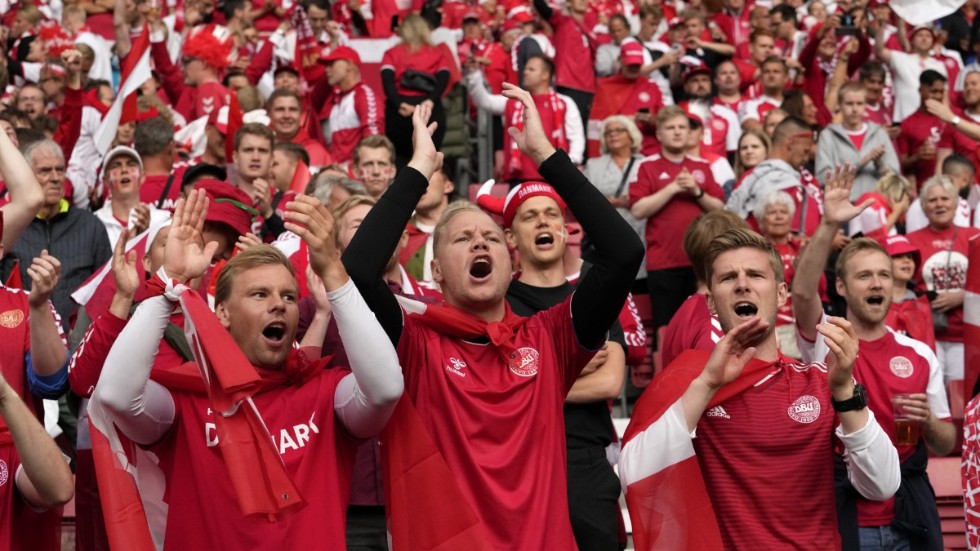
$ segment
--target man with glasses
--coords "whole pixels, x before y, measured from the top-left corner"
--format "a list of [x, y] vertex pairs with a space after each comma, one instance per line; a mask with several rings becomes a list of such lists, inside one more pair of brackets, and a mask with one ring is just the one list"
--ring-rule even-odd
[[395, 149], [391, 141], [385, 135], [372, 135], [361, 140], [355, 148], [353, 154], [353, 172], [355, 177], [363, 183], [368, 194], [376, 200], [385, 192], [395, 176]]
[[181, 67], [175, 66], [169, 55], [166, 38], [167, 30], [161, 20], [157, 19], [152, 23], [150, 38], [152, 58], [156, 72], [160, 75], [164, 90], [178, 112], [189, 122], [208, 115], [229, 103], [229, 91], [218, 78], [230, 64], [235, 54], [232, 36], [227, 28], [219, 25], [208, 25], [191, 30], [182, 47]]

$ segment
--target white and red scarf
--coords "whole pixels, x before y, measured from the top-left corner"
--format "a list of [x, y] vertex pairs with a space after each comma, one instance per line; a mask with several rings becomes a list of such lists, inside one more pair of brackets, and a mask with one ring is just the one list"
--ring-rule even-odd
[[[554, 90], [549, 90], [547, 99], [545, 103], [546, 108], [551, 110], [553, 117], [552, 121], [553, 127], [550, 133], [550, 140], [555, 147], [563, 149], [567, 151], [569, 146], [565, 128], [565, 117], [567, 109], [565, 103]], [[522, 154], [515, 139], [511, 141], [509, 150], [510, 160], [510, 170], [512, 175], [520, 172], [522, 165]], [[522, 103], [515, 101], [515, 108], [511, 116], [510, 125], [520, 131], [524, 130], [524, 107]]]

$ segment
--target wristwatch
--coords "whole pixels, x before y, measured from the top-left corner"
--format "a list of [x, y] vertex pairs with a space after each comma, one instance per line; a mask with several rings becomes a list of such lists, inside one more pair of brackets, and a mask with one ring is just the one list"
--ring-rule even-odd
[[851, 398], [841, 401], [837, 401], [832, 398], [831, 400], [833, 407], [836, 412], [844, 412], [860, 410], [867, 407], [868, 401], [866, 391], [862, 384], [856, 384], [853, 390], [853, 394]]
[[950, 122], [954, 127], [958, 126], [958, 124], [963, 121], [962, 120], [958, 115], [954, 115], [951, 119]]

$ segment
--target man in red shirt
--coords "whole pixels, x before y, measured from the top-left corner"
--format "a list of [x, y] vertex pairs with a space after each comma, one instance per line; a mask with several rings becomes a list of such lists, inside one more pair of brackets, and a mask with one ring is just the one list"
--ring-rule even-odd
[[[105, 407], [123, 434], [157, 454], [167, 481], [166, 499], [181, 506], [168, 508], [164, 549], [201, 549], [263, 547], [345, 549], [344, 514], [350, 490], [350, 468], [358, 439], [375, 435], [386, 423], [401, 395], [403, 386], [395, 353], [337, 259], [329, 213], [314, 199], [302, 197], [289, 204], [288, 227], [308, 243], [313, 273], [320, 277], [346, 348], [352, 373], [344, 369], [324, 369], [330, 360], [316, 361], [320, 350], [294, 348], [298, 319], [297, 288], [288, 259], [270, 245], [255, 245], [232, 258], [218, 277], [213, 315], [199, 296], [187, 290], [184, 284], [203, 275], [210, 265], [215, 243], [203, 244], [201, 233], [207, 210], [207, 198], [197, 189], [178, 205], [166, 242], [164, 266], [156, 281], [165, 287], [164, 294], [143, 301], [112, 348], [92, 398], [93, 407]], [[148, 379], [167, 325], [178, 300], [187, 318], [189, 339], [200, 367], [219, 378], [230, 369], [254, 384], [232, 394], [212, 378], [207, 389], [167, 387]], [[241, 472], [256, 465], [266, 472]], [[256, 486], [250, 478], [269, 477]], [[237, 442], [243, 442], [246, 448], [235, 454]], [[319, 341], [326, 326], [320, 325]]]
[[596, 91], [595, 61], [598, 44], [594, 29], [599, 23], [595, 12], [589, 9], [589, 0], [571, 0], [566, 3], [568, 14], [556, 11], [544, 0], [533, 0], [534, 7], [544, 20], [550, 23], [554, 29], [555, 59], [555, 71], [554, 76], [556, 89], [561, 93], [571, 98], [576, 104], [584, 126], [588, 123], [591, 107]]
[[[312, 101], [313, 106], [324, 105], [318, 116], [324, 127], [326, 139], [334, 162], [348, 163], [352, 160], [354, 149], [359, 141], [365, 137], [384, 133], [384, 112], [383, 105], [371, 87], [361, 81], [361, 60], [356, 51], [346, 46], [339, 46], [320, 58], [320, 63], [327, 65], [327, 88], [325, 97], [314, 97]], [[314, 95], [322, 86], [314, 90]]]
[[651, 296], [655, 297], [653, 315], [655, 327], [667, 325], [673, 315], [687, 297], [695, 291], [696, 280], [682, 246], [683, 232], [692, 221], [703, 212], [722, 208], [724, 194], [721, 187], [715, 182], [709, 164], [702, 159], [687, 156], [685, 152], [691, 130], [688, 116], [680, 107], [670, 106], [657, 112], [657, 135], [661, 145], [661, 153], [645, 158], [631, 177], [629, 199], [632, 214], [638, 219], [647, 219], [646, 233], [648, 282]]
[[742, 102], [739, 108], [739, 119], [743, 127], [761, 127], [765, 115], [771, 110], [780, 107], [783, 101], [786, 88], [789, 78], [788, 68], [784, 59], [777, 57], [769, 57], [762, 63], [760, 73], [761, 94], [756, 97]]
[[653, 81], [641, 75], [641, 67], [644, 61], [643, 46], [637, 41], [623, 42], [620, 51], [620, 69], [619, 74], [599, 79], [596, 98], [593, 104], [587, 129], [587, 150], [589, 158], [600, 156], [600, 147], [602, 123], [607, 117], [618, 114], [635, 117], [638, 126], [644, 137], [641, 151], [646, 154], [654, 153], [657, 146], [653, 117], [664, 105], [660, 90]]
[[[401, 308], [379, 277], [441, 157], [429, 137], [429, 107], [423, 104], [414, 112], [414, 157], [363, 222], [343, 257], [348, 270], [400, 352], [409, 399], [416, 415], [392, 418], [399, 427], [415, 417], [432, 443], [432, 449], [445, 460], [444, 477], [419, 481], [426, 495], [395, 493], [414, 478], [407, 472], [392, 489], [390, 523], [395, 548], [422, 548], [422, 541], [409, 541], [439, 527], [440, 540], [425, 548], [435, 548], [457, 535], [476, 547], [495, 549], [575, 549], [575, 543], [568, 518], [562, 413], [565, 397], [581, 370], [606, 340], [607, 331], [619, 313], [641, 262], [642, 246], [630, 227], [562, 152], [551, 146], [530, 93], [505, 84], [504, 95], [520, 102], [524, 110], [524, 131], [510, 130], [522, 152], [540, 165], [539, 171], [570, 207], [598, 250], [596, 266], [580, 281], [578, 291], [558, 305], [526, 319], [513, 314], [503, 299], [512, 279], [512, 267], [503, 232], [482, 210], [466, 206], [446, 211], [435, 233], [433, 275], [445, 295], [445, 304]], [[438, 507], [453, 495], [460, 504], [444, 514], [411, 515], [406, 509], [426, 501]], [[394, 458], [412, 436], [392, 429], [387, 447]]]
[[750, 0], [724, 0], [722, 10], [711, 18], [712, 22], [717, 25], [728, 43], [734, 46], [749, 40], [751, 31], [750, 19], [754, 2]]
[[[842, 537], [856, 544], [859, 537], [862, 546], [882, 547], [881, 539], [934, 548], [942, 548], [938, 514], [931, 489], [924, 494], [912, 489], [914, 484], [929, 485], [925, 469], [927, 457], [922, 441], [938, 456], [951, 452], [956, 440], [955, 429], [951, 421], [941, 368], [935, 355], [924, 343], [891, 331], [884, 323], [892, 300], [892, 259], [879, 243], [867, 237], [851, 241], [841, 252], [836, 262], [837, 290], [847, 303], [847, 316], [858, 339], [858, 355], [854, 367], [854, 378], [866, 387], [869, 408], [899, 452], [899, 459], [910, 468], [903, 468], [902, 507], [896, 507], [896, 500], [874, 501], [858, 496], [856, 512], [856, 531], [854, 515], [839, 514]], [[826, 187], [823, 222], [801, 253], [793, 281], [792, 302], [804, 361], [824, 361], [832, 351], [814, 328], [827, 322], [818, 291], [818, 283], [839, 227], [857, 216], [867, 205], [854, 206], [849, 200], [855, 172], [850, 170], [847, 185]], [[894, 411], [896, 406], [903, 408], [921, 429], [921, 438], [913, 443], [903, 442], [897, 434]], [[907, 532], [899, 528], [909, 522], [929, 526], [925, 537]], [[841, 170], [837, 168], [835, 176], [840, 180]], [[902, 511], [916, 510], [911, 516]]]
[[[745, 229], [729, 230], [712, 241], [704, 262], [709, 292], [708, 299], [726, 334], [705, 362], [703, 353], [687, 352], [665, 371], [678, 379], [663, 382], [669, 393], [647, 392], [653, 402], [637, 403], [637, 413], [656, 403], [660, 415], [633, 415], [619, 464], [635, 534], [640, 526], [646, 549], [678, 545], [709, 549], [739, 550], [801, 548], [840, 549], [834, 506], [834, 449], [842, 444], [848, 478], [864, 497], [881, 500], [893, 496], [899, 487], [900, 475], [897, 452], [867, 406], [864, 392], [851, 376], [859, 344], [849, 321], [834, 317], [817, 329], [833, 352], [824, 363], [797, 364], [779, 353], [774, 329], [777, 309], [786, 300], [787, 290], [782, 278], [782, 262], [769, 240]], [[675, 496], [670, 506], [687, 507], [688, 515], [678, 515], [664, 524], [652, 510], [669, 495]], [[792, 481], [791, 489], [772, 481]], [[660, 495], [653, 486], [664, 481]]]
[[726, 157], [734, 153], [738, 146], [738, 141], [741, 135], [741, 127], [737, 115], [728, 107], [711, 100], [711, 70], [705, 65], [690, 66], [684, 74], [684, 91], [687, 99], [679, 105], [689, 112], [697, 112], [704, 122], [704, 133], [702, 141], [702, 151], [718, 157]]
[[727, 210], [714, 210], [699, 217], [690, 225], [684, 235], [683, 245], [697, 279], [697, 291], [687, 298], [672, 318], [665, 330], [663, 342], [658, 343], [663, 366], [668, 366], [685, 350], [691, 349], [711, 351], [724, 335], [717, 317], [710, 311], [707, 300], [708, 288], [704, 271], [704, 259], [711, 241], [716, 237], [731, 229], [741, 228], [749, 229], [743, 218]]
[[715, 68], [714, 77], [713, 82], [717, 91], [717, 94], [714, 99], [714, 103], [729, 108], [736, 116], [739, 111], [741, 102], [745, 99], [740, 91], [741, 83], [741, 79], [738, 67], [733, 61], [724, 61]]
[[736, 58], [732, 61], [738, 69], [740, 80], [740, 91], [750, 97], [758, 96], [761, 92], [761, 86], [757, 83], [761, 76], [761, 66], [776, 53], [774, 35], [769, 31], [759, 30], [752, 32], [749, 41], [750, 59], [744, 60]]
[[185, 41], [182, 50], [181, 68], [176, 67], [171, 60], [166, 41], [167, 29], [160, 20], [155, 19], [150, 37], [152, 58], [155, 70], [160, 77], [165, 91], [176, 111], [189, 122], [207, 115], [229, 103], [229, 91], [221, 84], [219, 76], [231, 63], [233, 56], [233, 40], [227, 28], [217, 25], [209, 24], [192, 30]]
[[[533, 98], [547, 133], [557, 146], [567, 150], [568, 155], [577, 164], [582, 163], [585, 146], [585, 134], [574, 98], [556, 92], [551, 84], [555, 68], [554, 63], [546, 56], [537, 54], [529, 57], [525, 64], [523, 74], [523, 88], [529, 91]], [[524, 125], [523, 108], [520, 103], [501, 95], [490, 95], [482, 83], [482, 74], [478, 71], [470, 71], [466, 77], [466, 84], [475, 105], [496, 115], [503, 115], [505, 124], [519, 128]], [[540, 180], [536, 164], [520, 152], [518, 143], [509, 135], [504, 134], [504, 171], [506, 179], [519, 181]]]
[[926, 100], [931, 99], [941, 101], [945, 95], [947, 79], [937, 71], [926, 69], [920, 74], [919, 83], [920, 107], [902, 121], [897, 139], [897, 149], [903, 172], [914, 175], [917, 189], [929, 178], [937, 174], [943, 160], [952, 152], [954, 128], [926, 110]]
[[894, 97], [890, 88], [886, 86], [886, 80], [887, 72], [884, 66], [876, 62], [871, 62], [863, 65], [859, 72], [859, 80], [864, 85], [866, 92], [866, 108], [864, 121], [877, 124], [889, 130], [889, 134], [893, 137], [897, 134], [898, 128], [893, 126], [893, 119]]
[[312, 136], [306, 128], [303, 102], [297, 92], [286, 89], [277, 89], [269, 97], [266, 103], [266, 109], [271, 119], [271, 125], [275, 133], [277, 141], [294, 143], [303, 147], [309, 154], [311, 164], [310, 168], [314, 170], [332, 163], [333, 159], [322, 143]]

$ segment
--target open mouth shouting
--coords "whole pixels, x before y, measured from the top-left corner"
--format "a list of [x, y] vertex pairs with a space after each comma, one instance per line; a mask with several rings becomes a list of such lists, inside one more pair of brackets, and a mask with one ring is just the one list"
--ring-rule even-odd
[[882, 295], [871, 295], [864, 300], [870, 306], [875, 308], [879, 308], [883, 306], [886, 298]]
[[279, 346], [284, 343], [286, 334], [286, 325], [284, 321], [274, 321], [265, 326], [262, 332], [262, 335], [269, 344], [273, 346]]
[[543, 232], [538, 234], [535, 238], [534, 243], [536, 247], [543, 249], [552, 249], [555, 243], [555, 239], [553, 235], [549, 232]]
[[734, 308], [734, 312], [739, 319], [745, 320], [754, 317], [758, 312], [758, 307], [753, 303], [746, 301], [740, 301], [735, 303]]
[[472, 261], [469, 272], [471, 279], [480, 282], [487, 281], [490, 277], [493, 269], [491, 259], [489, 255], [479, 255]]

